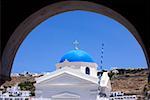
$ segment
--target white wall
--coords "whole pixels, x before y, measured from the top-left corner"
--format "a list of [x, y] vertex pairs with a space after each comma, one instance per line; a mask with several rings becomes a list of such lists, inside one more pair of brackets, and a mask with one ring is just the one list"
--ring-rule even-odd
[[[62, 93], [66, 92], [68, 93], [72, 93], [76, 95], [79, 95], [80, 96], [80, 100], [96, 100], [97, 96], [97, 88], [99, 87], [95, 86], [87, 86], [89, 85], [85, 86], [85, 84], [82, 88], [82, 86], [77, 86], [67, 87], [69, 86], [65, 87], [64, 86], [62, 87], [45, 87], [44, 89], [44, 87], [40, 89], [36, 89], [36, 91], [40, 90], [41, 90], [41, 94], [40, 92], [38, 93], [36, 92], [36, 97], [38, 97], [51, 98], [51, 96]], [[73, 99], [68, 99], [71, 100]]]

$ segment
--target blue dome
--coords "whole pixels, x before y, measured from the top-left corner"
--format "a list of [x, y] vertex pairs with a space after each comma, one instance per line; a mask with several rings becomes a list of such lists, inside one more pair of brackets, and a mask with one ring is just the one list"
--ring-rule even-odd
[[89, 54], [84, 51], [80, 50], [74, 50], [70, 51], [63, 56], [60, 61], [60, 63], [66, 61], [64, 60], [68, 60], [70, 62], [94, 62], [92, 58]]

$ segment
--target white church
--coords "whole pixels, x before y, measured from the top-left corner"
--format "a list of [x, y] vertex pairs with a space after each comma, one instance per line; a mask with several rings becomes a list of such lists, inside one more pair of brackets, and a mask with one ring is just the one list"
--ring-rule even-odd
[[38, 78], [36, 78], [36, 82], [35, 85], [36, 89], [35, 94], [36, 98], [48, 98], [51, 100], [109, 100], [109, 99], [111, 92], [111, 85], [110, 80], [108, 74], [108, 72], [103, 72], [103, 73], [100, 78], [97, 75], [98, 70], [97, 69], [98, 65], [92, 58], [89, 54], [82, 50], [79, 50], [77, 46], [78, 45], [75, 45], [75, 49], [70, 51], [63, 56], [59, 62], [59, 63], [56, 64], [56, 71], [52, 72], [49, 74], [47, 74]]

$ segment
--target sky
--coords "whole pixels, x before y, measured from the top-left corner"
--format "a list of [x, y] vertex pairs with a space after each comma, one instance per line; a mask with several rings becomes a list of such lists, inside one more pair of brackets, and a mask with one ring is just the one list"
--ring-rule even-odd
[[49, 18], [40, 24], [31, 31], [20, 46], [16, 54], [13, 64], [12, 71], [13, 73], [17, 72], [18, 73], [26, 71], [33, 72], [45, 72], [54, 71], [56, 63], [58, 63], [63, 55], [70, 51], [74, 49], [73, 41], [78, 40], [79, 44], [79, 49], [83, 50], [90, 54], [95, 62], [100, 66], [101, 57], [101, 44], [104, 43], [104, 47], [103, 70], [109, 70], [115, 68], [146, 68], [147, 66], [146, 60], [142, 49], [140, 45], [129, 31], [122, 25], [116, 21], [106, 16], [97, 13], [85, 11], [77, 10], [75, 11], [70, 11], [58, 14], [54, 16]]

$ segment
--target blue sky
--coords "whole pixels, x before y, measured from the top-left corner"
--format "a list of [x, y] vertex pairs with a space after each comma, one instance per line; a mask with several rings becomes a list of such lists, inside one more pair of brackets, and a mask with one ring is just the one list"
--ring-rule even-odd
[[39, 25], [30, 32], [21, 45], [18, 51], [14, 60], [12, 71], [13, 72], [21, 72], [26, 71], [35, 72], [54, 71], [55, 69], [55, 64], [59, 62], [62, 56], [69, 51], [74, 49], [74, 45], [71, 43], [75, 40], [78, 40], [80, 42], [79, 47], [80, 49], [85, 51], [91, 55], [95, 61], [97, 63], [100, 65], [101, 48], [101, 44], [104, 43], [104, 50], [103, 69], [111, 69], [115, 67], [120, 68], [140, 68], [147, 67], [147, 66], [144, 54], [141, 47], [129, 31], [123, 26], [119, 23], [112, 19], [103, 15], [91, 12], [86, 11], [82, 11], [76, 10], [78, 11], [71, 11], [59, 14], [52, 17], [46, 20]]

